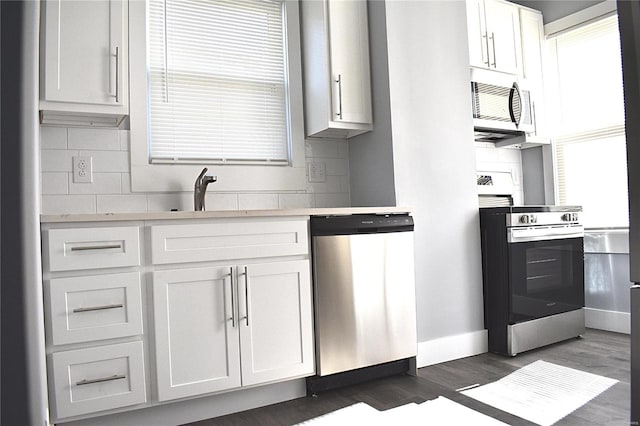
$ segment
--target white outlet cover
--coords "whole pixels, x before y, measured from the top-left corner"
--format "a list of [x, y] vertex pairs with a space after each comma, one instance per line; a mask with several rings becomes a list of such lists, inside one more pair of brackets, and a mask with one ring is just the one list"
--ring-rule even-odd
[[93, 181], [92, 164], [92, 157], [86, 156], [73, 156], [73, 183], [90, 183]]
[[324, 162], [309, 162], [308, 165], [308, 181], [312, 183], [326, 182], [326, 167]]

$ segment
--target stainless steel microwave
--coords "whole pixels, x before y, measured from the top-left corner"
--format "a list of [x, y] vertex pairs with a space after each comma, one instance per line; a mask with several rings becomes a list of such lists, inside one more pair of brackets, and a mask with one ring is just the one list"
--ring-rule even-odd
[[493, 72], [491, 73], [472, 73], [471, 87], [474, 128], [478, 131], [487, 131], [518, 134], [535, 132], [535, 111], [530, 91], [522, 88], [516, 80], [515, 76]]

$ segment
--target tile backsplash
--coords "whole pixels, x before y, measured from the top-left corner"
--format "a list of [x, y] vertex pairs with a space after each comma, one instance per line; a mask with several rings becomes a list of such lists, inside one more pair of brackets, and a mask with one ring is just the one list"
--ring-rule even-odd
[[[41, 214], [50, 214], [165, 211], [173, 209], [193, 210], [193, 192], [131, 192], [129, 157], [129, 130], [70, 128], [41, 126]], [[206, 204], [208, 210], [278, 209], [314, 207], [350, 207], [348, 143], [342, 140], [305, 140], [306, 162], [323, 162], [326, 168], [326, 182], [306, 183], [306, 191], [239, 193], [217, 192], [212, 187], [207, 191]], [[93, 183], [73, 183], [72, 156], [88, 156], [92, 157]]]
[[524, 203], [522, 158], [520, 149], [512, 148], [496, 148], [494, 143], [480, 142], [475, 142], [476, 160], [476, 171], [503, 172], [510, 172], [514, 183], [514, 205], [521, 205]]

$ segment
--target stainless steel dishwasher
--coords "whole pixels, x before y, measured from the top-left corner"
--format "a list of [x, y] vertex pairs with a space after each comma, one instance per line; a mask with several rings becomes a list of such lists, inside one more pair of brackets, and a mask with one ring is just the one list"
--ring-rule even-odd
[[414, 247], [414, 223], [410, 215], [360, 215], [311, 217], [311, 226], [313, 265], [317, 376], [324, 376], [417, 356], [417, 346], [415, 302]]

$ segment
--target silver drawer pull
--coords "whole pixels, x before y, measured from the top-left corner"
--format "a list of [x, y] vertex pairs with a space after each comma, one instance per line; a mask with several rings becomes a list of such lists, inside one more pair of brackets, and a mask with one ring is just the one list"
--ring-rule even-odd
[[85, 246], [71, 247], [71, 251], [78, 251], [97, 250], [118, 249], [122, 249], [122, 245], [120, 244], [113, 244], [109, 245], [105, 245], [89, 246]]
[[103, 310], [119, 308], [123, 308], [125, 306], [122, 304], [112, 304], [108, 305], [105, 305], [92, 307], [82, 308], [77, 308], [73, 310], [74, 313], [78, 313], [85, 312]]
[[113, 376], [101, 378], [93, 379], [84, 379], [75, 383], [77, 384], [75, 385], [79, 386], [91, 384], [104, 382], [122, 379], [126, 379], [126, 375], [113, 375]]

